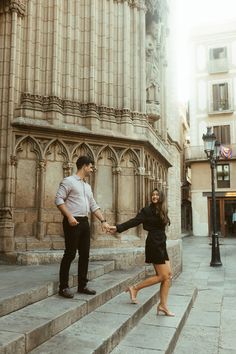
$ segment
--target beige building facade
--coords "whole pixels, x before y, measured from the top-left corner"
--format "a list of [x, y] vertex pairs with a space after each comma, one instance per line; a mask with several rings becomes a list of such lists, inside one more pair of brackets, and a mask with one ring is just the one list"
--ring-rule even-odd
[[236, 224], [233, 220], [233, 215], [236, 210], [236, 114], [235, 110], [236, 106], [236, 28], [235, 23], [229, 23], [215, 27], [203, 28], [195, 33], [193, 38], [192, 53], [192, 88], [190, 104], [190, 126], [191, 146], [186, 149], [187, 166], [191, 166], [191, 191], [193, 222], [193, 231], [194, 235], [206, 236], [211, 234], [211, 171], [209, 163], [204, 152], [202, 136], [207, 133], [207, 127], [211, 127], [221, 145], [221, 154], [216, 169], [216, 193], [217, 229], [220, 235], [226, 237], [236, 236]]
[[[66, 0], [3, 0], [0, 5], [0, 76], [1, 106], [0, 121], [1, 125], [0, 142], [0, 249], [2, 254], [15, 254], [20, 251], [64, 249], [64, 240], [62, 236], [61, 216], [54, 204], [55, 193], [62, 178], [75, 172], [75, 162], [79, 155], [86, 154], [92, 156], [95, 162], [96, 170], [90, 180], [96, 200], [103, 210], [107, 220], [112, 224], [120, 222], [135, 215], [149, 200], [151, 190], [155, 187], [163, 189], [167, 195], [172, 223], [168, 236], [170, 240], [178, 240], [180, 236], [180, 150], [179, 137], [168, 131], [168, 120], [176, 120], [172, 113], [175, 109], [174, 102], [167, 104], [167, 92], [171, 82], [168, 66], [169, 37], [168, 16], [171, 7], [168, 1], [148, 0]], [[144, 244], [144, 234], [141, 228], [129, 230], [121, 239], [102, 234], [99, 223], [92, 219], [92, 247], [139, 246]], [[181, 251], [177, 244], [176, 254]]]

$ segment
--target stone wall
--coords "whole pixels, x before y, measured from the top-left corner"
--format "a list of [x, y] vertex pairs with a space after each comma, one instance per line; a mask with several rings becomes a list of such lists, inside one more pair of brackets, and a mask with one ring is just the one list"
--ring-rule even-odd
[[[75, 172], [75, 161], [80, 154], [88, 154], [95, 159], [96, 171], [90, 181], [96, 198], [110, 223], [120, 222], [135, 215], [138, 210], [149, 201], [152, 188], [159, 187], [167, 193], [169, 184], [174, 187], [176, 180], [180, 178], [177, 172], [179, 168], [178, 151], [167, 136], [166, 99], [165, 73], [167, 69], [166, 63], [167, 19], [167, 2], [136, 0], [98, 0], [69, 1], [59, 0], [51, 2], [44, 0], [3, 0], [0, 5], [0, 41], [5, 44], [0, 46], [0, 93], [2, 97], [0, 147], [0, 250], [5, 253], [19, 251], [63, 248], [63, 243], [60, 214], [54, 205], [54, 196], [61, 178]], [[91, 219], [93, 247], [106, 247], [134, 245], [143, 245], [144, 233], [140, 228], [130, 230], [121, 238], [102, 234], [99, 223]], [[169, 238], [177, 238], [179, 233], [177, 205], [169, 197], [174, 229], [169, 231]], [[168, 168], [172, 165], [176, 173], [168, 175]]]

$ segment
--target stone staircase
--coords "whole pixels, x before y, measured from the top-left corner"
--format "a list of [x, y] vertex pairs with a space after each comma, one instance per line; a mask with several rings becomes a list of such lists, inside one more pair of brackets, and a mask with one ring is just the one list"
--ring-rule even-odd
[[[92, 353], [150, 353], [172, 353], [179, 334], [196, 296], [196, 289], [190, 288], [173, 283], [171, 290], [170, 303], [171, 309], [176, 312], [176, 317], [156, 316], [156, 306], [159, 296], [159, 285], [144, 289], [139, 294], [140, 304], [136, 305], [130, 304], [128, 295], [124, 291], [127, 285], [135, 282], [145, 277], [146, 267], [141, 267], [124, 270], [116, 270], [114, 261], [100, 261], [98, 262], [90, 262], [89, 275], [90, 282], [89, 286], [96, 289], [97, 293], [94, 297], [76, 293], [73, 299], [65, 299], [57, 295], [58, 287], [58, 265], [25, 266], [1, 266], [5, 272], [1, 273], [0, 300], [0, 353], [8, 354], [37, 353], [56, 353], [60, 354], [73, 353], [85, 354]], [[71, 269], [70, 286], [76, 288], [77, 281], [76, 272], [76, 264], [73, 264]], [[4, 276], [9, 278], [8, 282], [4, 282]], [[8, 284], [4, 288], [3, 284]]]

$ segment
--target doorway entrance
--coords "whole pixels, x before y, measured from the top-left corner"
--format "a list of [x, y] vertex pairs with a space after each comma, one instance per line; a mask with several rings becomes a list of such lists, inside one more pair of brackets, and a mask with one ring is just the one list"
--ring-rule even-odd
[[[220, 236], [227, 237], [236, 237], [236, 198], [223, 197], [221, 198], [216, 198], [216, 229]], [[211, 207], [212, 199], [208, 197], [208, 215], [209, 235], [213, 234], [212, 233], [212, 216]]]

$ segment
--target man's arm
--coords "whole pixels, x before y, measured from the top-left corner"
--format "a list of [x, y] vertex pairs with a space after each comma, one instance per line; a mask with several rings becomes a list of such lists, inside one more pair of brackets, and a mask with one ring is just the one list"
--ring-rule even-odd
[[110, 226], [107, 222], [103, 216], [103, 215], [100, 209], [98, 209], [100, 208], [96, 209], [93, 213], [98, 219], [102, 224], [102, 230], [105, 231], [109, 231], [110, 227]]
[[57, 207], [64, 216], [67, 217], [68, 221], [68, 222], [70, 225], [71, 226], [75, 226], [79, 223], [78, 222], [73, 216], [67, 209], [65, 205], [66, 204], [59, 204], [61, 205], [57, 205]]

